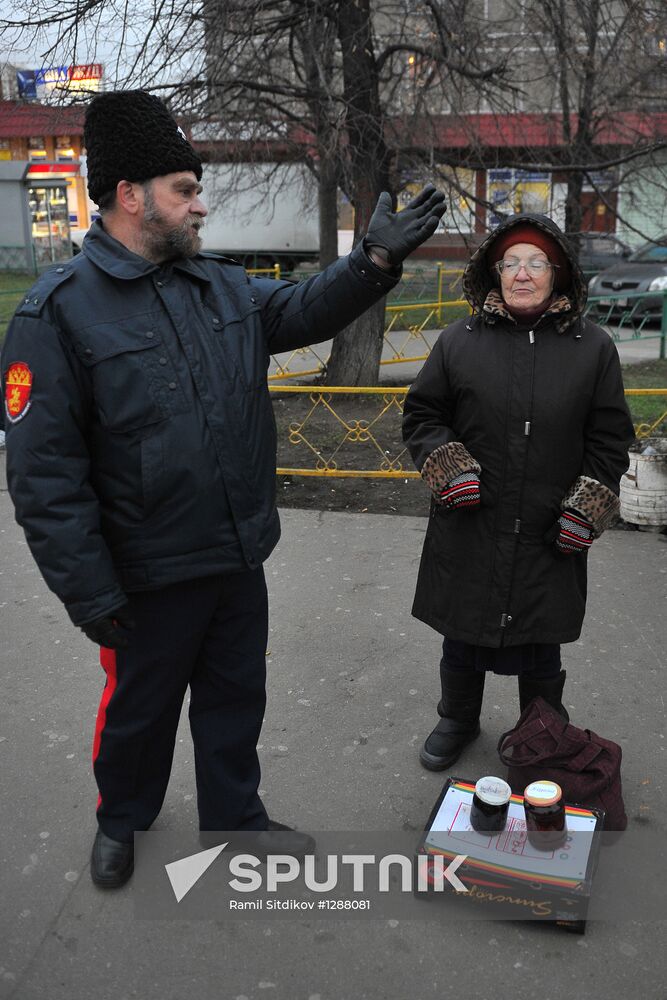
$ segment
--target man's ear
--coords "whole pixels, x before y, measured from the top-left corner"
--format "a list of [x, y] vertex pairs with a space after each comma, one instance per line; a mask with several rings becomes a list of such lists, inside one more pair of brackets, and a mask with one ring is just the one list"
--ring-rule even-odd
[[137, 215], [143, 207], [144, 202], [143, 189], [141, 185], [127, 180], [123, 180], [118, 183], [116, 190], [116, 204], [130, 215]]

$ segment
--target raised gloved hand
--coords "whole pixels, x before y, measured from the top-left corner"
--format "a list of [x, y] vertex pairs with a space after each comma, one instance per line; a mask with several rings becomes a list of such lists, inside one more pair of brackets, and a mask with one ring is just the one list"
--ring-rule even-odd
[[127, 648], [129, 644], [128, 633], [134, 629], [135, 623], [129, 613], [128, 605], [126, 604], [112, 611], [108, 616], [102, 617], [80, 626], [85, 635], [93, 642], [106, 648], [117, 649]]
[[589, 522], [582, 517], [577, 511], [568, 508], [563, 511], [558, 520], [558, 534], [556, 538], [556, 545], [560, 552], [567, 555], [580, 553], [585, 551], [591, 546], [593, 539], [593, 532]]
[[453, 509], [476, 507], [480, 505], [480, 477], [473, 471], [469, 471], [454, 478], [443, 487], [440, 493], [440, 499], [444, 506]]
[[382, 248], [387, 252], [389, 262], [393, 265], [398, 265], [413, 251], [434, 233], [446, 209], [445, 194], [428, 184], [401, 212], [393, 212], [392, 198], [388, 192], [381, 193], [370, 221], [365, 239], [366, 249]]

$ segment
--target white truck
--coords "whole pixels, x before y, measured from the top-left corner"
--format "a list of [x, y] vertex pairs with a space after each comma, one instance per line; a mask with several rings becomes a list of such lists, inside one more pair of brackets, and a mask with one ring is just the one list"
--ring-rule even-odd
[[201, 233], [204, 249], [222, 253], [236, 258], [247, 267], [266, 267], [279, 263], [287, 270], [291, 270], [300, 263], [317, 260], [319, 253], [319, 235], [316, 185], [310, 172], [300, 164], [252, 164], [234, 165], [205, 163], [202, 181], [204, 201], [210, 209]]
[[[315, 182], [308, 170], [300, 164], [290, 163], [237, 164], [205, 163], [203, 170], [203, 199], [209, 210], [202, 231], [203, 249], [233, 257], [248, 267], [270, 267], [277, 263], [288, 273], [301, 263], [318, 260], [319, 244], [317, 193]], [[79, 251], [86, 230], [78, 229], [71, 232], [74, 252]], [[91, 203], [91, 218], [97, 215], [96, 207]]]

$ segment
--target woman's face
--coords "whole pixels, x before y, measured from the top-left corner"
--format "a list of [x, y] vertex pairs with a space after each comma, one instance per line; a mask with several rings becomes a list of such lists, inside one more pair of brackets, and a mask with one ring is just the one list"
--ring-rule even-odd
[[529, 261], [548, 261], [547, 255], [538, 246], [528, 243], [518, 243], [508, 248], [503, 257], [503, 262], [520, 261], [522, 265], [516, 273], [511, 274], [505, 269], [500, 276], [501, 293], [504, 301], [514, 311], [532, 312], [547, 302], [551, 296], [554, 280], [554, 270], [548, 267], [543, 274], [531, 275], [526, 268]]

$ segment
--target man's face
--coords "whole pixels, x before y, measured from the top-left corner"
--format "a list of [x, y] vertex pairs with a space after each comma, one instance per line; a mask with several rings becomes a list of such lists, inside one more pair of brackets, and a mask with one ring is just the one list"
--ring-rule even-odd
[[150, 259], [161, 261], [194, 256], [201, 250], [202, 241], [198, 234], [208, 210], [199, 197], [202, 189], [193, 172], [185, 171], [156, 177], [143, 186], [144, 198], [144, 212], [142, 222], [142, 238]]

